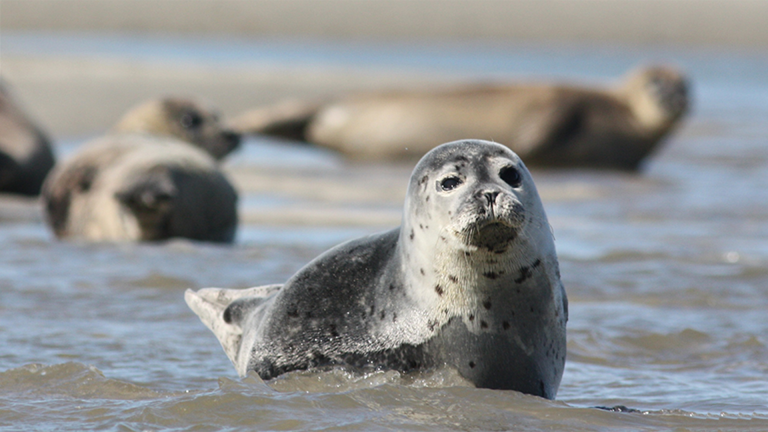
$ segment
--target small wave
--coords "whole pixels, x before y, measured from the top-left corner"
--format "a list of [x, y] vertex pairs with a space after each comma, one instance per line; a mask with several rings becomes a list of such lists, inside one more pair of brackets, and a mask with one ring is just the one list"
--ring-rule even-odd
[[455, 369], [446, 367], [428, 371], [410, 373], [406, 374], [391, 370], [360, 371], [341, 366], [333, 367], [334, 368], [292, 372], [280, 376], [268, 382], [270, 387], [283, 392], [299, 391], [308, 392], [339, 392], [371, 388], [387, 384], [391, 385], [421, 388], [468, 387], [474, 387], [471, 383], [461, 377]]
[[66, 396], [83, 399], [100, 399], [137, 400], [161, 397], [163, 394], [150, 389], [120, 380], [107, 378], [96, 367], [74, 362], [68, 362], [54, 365], [30, 364], [0, 373], [0, 387], [4, 392], [31, 397]]

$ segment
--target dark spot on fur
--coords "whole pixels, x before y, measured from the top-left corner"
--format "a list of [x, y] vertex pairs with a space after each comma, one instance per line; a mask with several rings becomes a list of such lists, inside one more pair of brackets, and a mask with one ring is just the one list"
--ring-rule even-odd
[[385, 319], [385, 311], [381, 311], [380, 315], [380, 319], [383, 320]]
[[392, 322], [396, 322], [397, 318], [397, 314], [395, 313], [393, 313]]
[[428, 323], [428, 327], [430, 331], [434, 331], [438, 324], [439, 323], [435, 320], [430, 320]]
[[530, 312], [533, 313], [535, 312], [534, 308], [532, 305], [530, 308]]
[[536, 268], [541, 265], [541, 261], [542, 260], [538, 259], [531, 265], [532, 268]]
[[390, 284], [389, 286], [389, 290], [391, 291], [395, 290], [395, 286], [394, 284]]
[[473, 314], [470, 314], [469, 317], [469, 321], [474, 321], [475, 317]]
[[445, 237], [441, 235], [440, 238], [442, 241], [446, 241], [447, 240], [446, 237]]
[[430, 196], [427, 196], [425, 200], [425, 202], [429, 202], [430, 198]]
[[370, 307], [370, 311], [369, 313], [372, 317], [375, 311], [375, 309], [374, 305], [372, 305]]
[[420, 229], [422, 229], [423, 231], [424, 228], [423, 224], [419, 224]]
[[443, 288], [438, 284], [439, 285], [435, 285], [435, 289], [436, 293], [440, 296], [442, 296], [444, 292]]
[[503, 321], [502, 324], [502, 326], [504, 330], [508, 330], [510, 327], [510, 323], [507, 321]]
[[449, 216], [452, 216], [452, 211], [449, 210], [448, 213]]
[[451, 282], [456, 283], [458, 283], [458, 279], [457, 276], [451, 275], [449, 275], [448, 278]]
[[519, 284], [529, 279], [532, 273], [530, 268], [525, 266], [520, 269], [520, 273], [519, 277], [514, 282]]
[[330, 324], [330, 333], [332, 337], [338, 337], [339, 335], [338, 331], [337, 333], [337, 328], [336, 324]]
[[422, 177], [419, 182], [420, 185], [426, 183], [428, 180], [428, 176], [426, 175]]
[[420, 268], [420, 271], [421, 275], [425, 275], [425, 272], [423, 268]]
[[292, 318], [297, 318], [299, 317], [299, 313], [296, 307], [294, 305], [294, 307], [290, 309], [287, 311], [287, 315]]
[[429, 229], [429, 226], [427, 225], [425, 225], [425, 229]]
[[472, 254], [468, 251], [464, 251], [464, 255], [467, 257], [468, 257]]
[[469, 364], [469, 366], [470, 368], [474, 368], [476, 364], [475, 363], [474, 361], [470, 361]]
[[483, 302], [483, 305], [486, 310], [490, 310], [490, 309], [492, 305], [490, 301], [487, 300]]
[[488, 326], [487, 322], [486, 322], [482, 320], [481, 321], [481, 328], [483, 329], [487, 329], [488, 327]]
[[413, 240], [414, 238], [414, 232], [412, 229], [409, 236], [410, 240]]
[[490, 279], [496, 279], [500, 275], [494, 272], [490, 271], [488, 272], [483, 273], [483, 276]]
[[447, 309], [443, 309], [443, 314], [447, 314], [446, 315], [448, 314], [448, 309], [446, 308]]

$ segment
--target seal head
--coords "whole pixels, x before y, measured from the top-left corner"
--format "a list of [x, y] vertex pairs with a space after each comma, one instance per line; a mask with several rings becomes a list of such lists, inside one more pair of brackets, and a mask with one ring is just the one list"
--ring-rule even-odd
[[216, 110], [199, 102], [182, 98], [170, 97], [145, 102], [129, 110], [116, 124], [113, 128], [113, 132], [120, 133], [134, 133], [138, 132], [152, 134], [157, 136], [174, 137], [199, 147], [207, 152], [216, 159], [220, 160], [239, 147], [241, 138], [240, 134], [231, 129], [224, 126]]

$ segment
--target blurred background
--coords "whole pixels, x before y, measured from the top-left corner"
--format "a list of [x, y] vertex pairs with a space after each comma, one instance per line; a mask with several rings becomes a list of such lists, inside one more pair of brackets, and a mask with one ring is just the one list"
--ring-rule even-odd
[[[764, 317], [768, 302], [768, 93], [768, 1], [688, 0], [354, 0], [65, 0], [0, 0], [0, 73], [28, 113], [51, 136], [57, 157], [65, 158], [87, 139], [103, 133], [133, 104], [165, 95], [200, 97], [220, 108], [225, 117], [287, 98], [334, 97], [363, 90], [410, 89], [470, 82], [542, 81], [602, 86], [616, 82], [627, 70], [649, 63], [673, 64], [686, 72], [691, 80], [691, 110], [681, 125], [636, 173], [577, 170], [532, 170], [555, 234], [563, 280], [571, 302], [568, 362], [556, 403], [509, 393], [456, 388], [442, 374], [416, 382], [381, 373], [361, 380], [350, 376], [291, 377], [277, 383], [286, 394], [276, 395], [253, 379], [240, 382], [214, 337], [183, 304], [183, 289], [210, 286], [244, 287], [284, 281], [315, 255], [344, 240], [397, 226], [412, 162], [352, 162], [329, 150], [252, 136], [223, 165], [240, 193], [240, 227], [235, 245], [226, 247], [179, 241], [150, 245], [87, 244], [55, 241], [44, 224], [38, 201], [5, 196], [0, 201], [0, 408], [13, 415], [10, 426], [81, 430], [119, 424], [122, 430], [256, 427], [264, 429], [409, 430], [550, 430], [768, 429], [768, 322]], [[642, 413], [606, 413], [589, 407], [619, 405], [639, 409]]]

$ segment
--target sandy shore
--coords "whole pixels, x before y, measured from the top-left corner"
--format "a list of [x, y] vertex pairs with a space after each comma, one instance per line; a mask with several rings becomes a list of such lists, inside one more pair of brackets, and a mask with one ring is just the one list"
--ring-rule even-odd
[[418, 39], [483, 39], [529, 41], [608, 41], [624, 43], [659, 44], [675, 43], [768, 46], [768, 2], [761, 0], [193, 0], [2, 0], [0, 15], [0, 28], [7, 30], [76, 30], [240, 34], [258, 36], [359, 39], [413, 40]]

